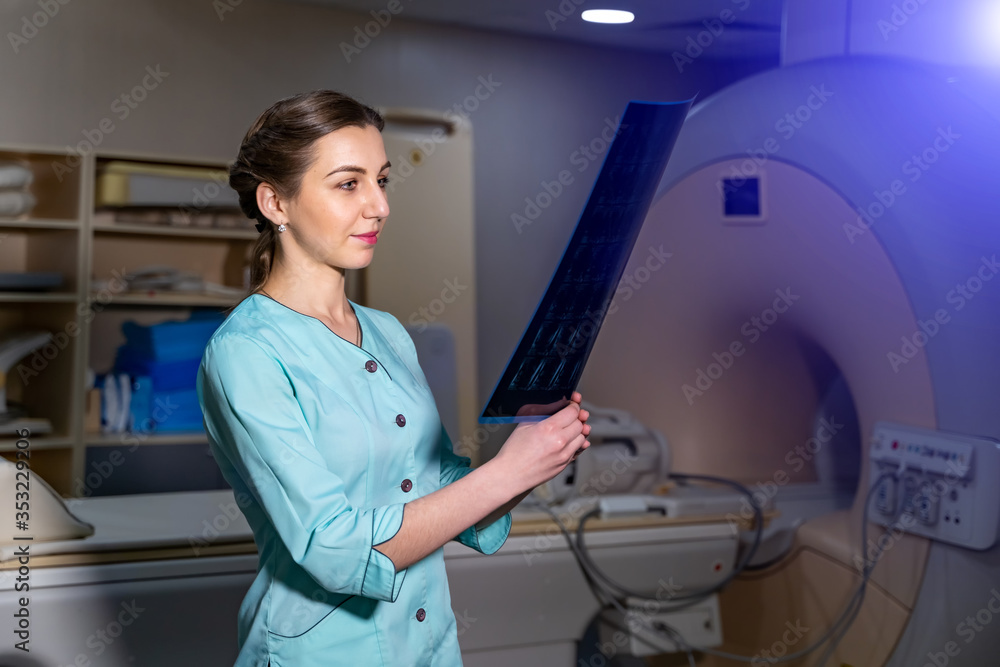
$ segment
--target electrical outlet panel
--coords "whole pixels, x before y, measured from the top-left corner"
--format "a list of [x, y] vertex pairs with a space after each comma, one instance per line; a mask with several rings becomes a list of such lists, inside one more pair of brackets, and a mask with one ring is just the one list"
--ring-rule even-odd
[[[996, 542], [1000, 520], [1000, 442], [989, 438], [969, 436], [883, 422], [875, 424], [869, 455], [871, 461], [870, 484], [880, 483], [868, 513], [870, 519], [893, 530], [900, 530], [978, 550], [988, 549]], [[897, 473], [896, 477], [879, 478], [883, 473]]]

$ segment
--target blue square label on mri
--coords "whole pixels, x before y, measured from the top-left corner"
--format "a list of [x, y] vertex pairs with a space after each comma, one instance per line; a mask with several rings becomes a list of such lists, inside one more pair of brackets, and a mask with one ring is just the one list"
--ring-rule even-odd
[[724, 212], [725, 217], [761, 217], [760, 194], [760, 178], [742, 178], [740, 179], [723, 179], [722, 185]]

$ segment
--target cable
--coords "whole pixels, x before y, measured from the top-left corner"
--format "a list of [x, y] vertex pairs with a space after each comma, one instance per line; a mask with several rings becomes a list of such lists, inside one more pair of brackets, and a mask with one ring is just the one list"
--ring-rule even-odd
[[[864, 597], [864, 593], [874, 567], [881, 555], [881, 551], [876, 552], [874, 560], [869, 561], [864, 551], [867, 541], [868, 508], [875, 491], [885, 478], [898, 478], [895, 472], [881, 474], [867, 492], [862, 513], [862, 552], [865, 564], [862, 573], [862, 581], [838, 619], [818, 640], [800, 651], [780, 657], [768, 658], [770, 663], [787, 662], [801, 658], [816, 650], [832, 638], [836, 636], [832, 649], [836, 648], [860, 610]], [[741, 662], [751, 662], [756, 658], [734, 654], [705, 647], [692, 646], [681, 640], [685, 648]], [[822, 661], [818, 663], [818, 667], [828, 658], [824, 657]], [[831, 649], [828, 653], [833, 654]]]
[[[867, 544], [868, 509], [875, 491], [886, 478], [899, 478], [898, 472], [881, 473], [867, 492], [862, 513], [862, 554], [863, 558], [862, 581], [837, 620], [818, 640], [800, 651], [777, 658], [767, 658], [772, 663], [792, 661], [809, 654], [833, 638], [833, 642], [824, 653], [818, 666], [822, 666], [839, 644], [858, 615], [863, 604], [866, 588], [872, 572], [885, 549], [877, 547], [873, 558], [869, 560], [865, 551]], [[600, 512], [592, 510], [582, 517], [577, 529], [577, 544], [573, 541], [568, 530], [556, 513], [546, 506], [539, 504], [535, 505], [551, 516], [566, 540], [595, 598], [604, 606], [602, 594], [607, 596], [611, 604], [627, 619], [630, 615], [617, 599], [616, 593], [647, 601], [653, 598], [637, 594], [607, 576], [594, 564], [588, 553], [582, 536], [585, 521]], [[680, 480], [704, 480], [725, 484], [736, 488], [749, 497], [754, 511], [757, 529], [754, 542], [731, 574], [714, 586], [682, 596], [671, 597], [667, 601], [696, 598], [691, 601], [669, 607], [671, 611], [693, 605], [723, 587], [744, 569], [759, 545], [762, 532], [763, 516], [749, 489], [731, 480], [709, 476], [674, 474], [670, 476]], [[676, 629], [660, 621], [651, 623], [641, 617], [636, 620], [652, 632], [666, 636], [679, 649], [687, 654], [689, 665], [694, 665], [693, 651], [742, 662], [752, 662], [761, 658], [734, 654], [705, 647], [694, 646], [687, 643]], [[638, 635], [639, 640], [655, 648], [660, 648]], [[657, 604], [665, 601], [656, 599]]]
[[754, 540], [743, 556], [730, 573], [720, 581], [711, 586], [683, 594], [671, 595], [665, 599], [653, 598], [633, 590], [612, 579], [601, 570], [589, 555], [584, 536], [586, 522], [600, 513], [598, 509], [591, 510], [581, 518], [577, 528], [576, 537], [582, 559], [586, 562], [589, 570], [609, 587], [617, 590], [621, 594], [643, 601], [652, 601], [658, 603], [672, 603], [676, 601], [690, 601], [686, 604], [670, 604], [671, 612], [697, 603], [722, 589], [743, 572], [758, 550], [763, 534], [763, 514], [753, 497], [752, 491], [737, 482], [719, 477], [703, 475], [671, 474], [672, 478], [683, 481], [699, 480], [731, 486], [748, 498], [754, 513], [755, 529]]
[[[864, 566], [862, 572], [862, 583], [855, 595], [857, 602], [843, 629], [824, 653], [817, 665], [822, 667], [831, 656], [859, 614], [864, 601], [866, 585], [875, 566], [884, 552], [884, 548], [876, 544], [876, 549], [873, 557], [870, 562], [865, 551], [867, 546], [868, 506], [873, 492], [881, 484], [884, 479], [893, 478], [899, 481], [901, 477], [904, 466], [894, 473], [883, 473], [877, 478], [875, 483], [869, 490], [863, 510], [861, 549]], [[899, 508], [891, 523], [896, 523], [901, 517], [903, 513], [903, 503]]]
[[[749, 489], [735, 481], [713, 476], [676, 474], [671, 476], [681, 481], [700, 480], [731, 486], [747, 497], [754, 512], [755, 524], [754, 541], [732, 573], [713, 586], [681, 596], [673, 596], [665, 600], [650, 598], [644, 594], [636, 592], [613, 580], [600, 569], [589, 555], [583, 534], [586, 521], [599, 513], [596, 509], [589, 512], [580, 520], [575, 544], [564, 523], [549, 507], [536, 503], [531, 503], [551, 516], [566, 540], [593, 594], [602, 606], [608, 606], [602, 599], [602, 593], [625, 619], [631, 615], [617, 600], [616, 594], [658, 603], [670, 602], [670, 612], [694, 605], [720, 590], [743, 570], [755, 554], [762, 539], [763, 525], [763, 514]], [[690, 666], [695, 664], [692, 648], [683, 649], [683, 640], [677, 631], [662, 623], [657, 623], [661, 629], [652, 626], [644, 619], [637, 619], [653, 633], [663, 632], [669, 635], [677, 648], [686, 652]], [[638, 639], [655, 649], [661, 648], [639, 636]]]

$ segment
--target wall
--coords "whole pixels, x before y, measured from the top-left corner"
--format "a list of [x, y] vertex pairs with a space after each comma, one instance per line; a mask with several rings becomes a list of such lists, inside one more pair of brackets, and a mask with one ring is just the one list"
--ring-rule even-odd
[[[371, 17], [312, 6], [256, 0], [65, 0], [1, 0], [0, 19], [5, 44], [0, 45], [0, 84], [5, 94], [0, 110], [0, 143], [72, 146], [89, 136], [106, 149], [231, 159], [248, 124], [277, 98], [321, 86], [341, 89], [376, 105], [451, 109], [465, 104], [474, 129], [480, 400], [491, 390], [549, 278], [580, 213], [601, 162], [577, 152], [603, 131], [607, 119], [615, 119], [629, 98], [670, 100], [706, 94], [772, 63], [750, 62], [721, 65], [703, 57], [679, 73], [668, 54], [658, 56], [407, 21], [405, 11], [393, 19], [370, 44], [348, 58], [341, 49]], [[563, 170], [571, 170], [575, 179], [529, 226], [516, 229], [510, 216], [525, 213], [525, 197], [534, 198]], [[119, 97], [145, 84], [144, 100], [131, 108]], [[494, 451], [509, 428], [495, 432], [484, 450]], [[105, 118], [114, 126], [108, 133], [99, 129]], [[41, 2], [53, 17], [39, 17]]]
[[783, 33], [782, 64], [788, 64], [821, 57], [843, 55], [872, 55], [898, 57], [951, 66], [995, 67], [1000, 61], [1000, 5], [993, 0], [829, 0], [819, 3], [814, 0], [785, 0], [785, 23]]

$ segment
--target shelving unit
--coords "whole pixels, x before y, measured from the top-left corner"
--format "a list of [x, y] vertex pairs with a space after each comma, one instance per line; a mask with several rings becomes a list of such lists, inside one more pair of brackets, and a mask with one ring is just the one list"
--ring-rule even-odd
[[[0, 330], [43, 329], [59, 335], [59, 346], [21, 360], [7, 376], [7, 400], [25, 405], [30, 417], [44, 417], [52, 422], [52, 433], [30, 437], [33, 470], [65, 496], [90, 495], [93, 484], [88, 484], [88, 458], [116, 448], [138, 452], [138, 447], [187, 446], [205, 450], [188, 454], [191, 459], [208, 454], [205, 433], [88, 433], [84, 426], [87, 368], [99, 374], [110, 371], [117, 347], [124, 342], [120, 325], [129, 319], [144, 324], [187, 319], [194, 310], [206, 309], [221, 312], [239, 299], [211, 294], [159, 291], [129, 292], [100, 291], [101, 281], [151, 265], [167, 265], [229, 287], [243, 287], [244, 264], [258, 233], [253, 229], [111, 223], [94, 211], [98, 169], [112, 160], [225, 170], [226, 163], [139, 155], [97, 153], [86, 157], [73, 169], [64, 152], [38, 147], [0, 147], [0, 161], [16, 161], [29, 165], [34, 177], [30, 190], [39, 203], [27, 216], [0, 219], [0, 272], [59, 272], [63, 285], [52, 291], [0, 291]], [[0, 454], [12, 459], [16, 438], [0, 434]], [[106, 475], [89, 481], [105, 484]]]
[[[87, 369], [103, 374], [112, 368], [116, 349], [125, 342], [120, 328], [125, 320], [147, 325], [170, 320], [185, 321], [195, 311], [223, 312], [239, 300], [221, 295], [154, 291], [127, 293], [110, 289], [109, 278], [150, 265], [168, 265], [221, 285], [243, 288], [246, 259], [259, 235], [248, 220], [245, 228], [212, 228], [193, 215], [186, 226], [151, 225], [111, 221], [110, 217], [94, 210], [99, 169], [113, 161], [137, 162], [155, 166], [226, 169], [223, 162], [150, 155], [96, 152], [76, 162], [57, 148], [0, 146], [0, 161], [18, 160], [29, 165], [35, 177], [30, 189], [39, 203], [29, 215], [14, 219], [0, 218], [0, 271], [42, 271], [60, 273], [64, 285], [51, 292], [0, 292], [0, 330], [35, 328], [63, 334], [66, 342], [36, 374], [22, 378], [15, 367], [7, 378], [8, 399], [24, 404], [32, 417], [49, 418], [53, 433], [31, 437], [32, 469], [65, 496], [79, 496], [105, 492], [124, 481], [145, 484], [144, 491], [177, 491], [182, 483], [207, 484], [219, 468], [210, 457], [204, 432], [112, 434], [88, 432], [84, 429]], [[476, 316], [471, 126], [436, 113], [388, 110], [383, 140], [393, 162], [418, 168], [405, 178], [400, 172], [389, 195], [393, 211], [387, 236], [379, 240], [376, 260], [367, 269], [346, 273], [346, 293], [352, 301], [394, 314], [403, 324], [417, 327], [430, 322], [447, 324], [455, 337], [456, 396], [445, 397], [458, 405], [438, 405], [453, 441], [476, 462], [478, 454], [462, 442], [477, 433]], [[16, 439], [0, 435], [0, 455], [12, 458]], [[461, 283], [460, 293], [444, 305], [442, 288]], [[108, 467], [123, 459], [128, 461], [107, 475]], [[433, 156], [423, 153], [433, 144]]]

